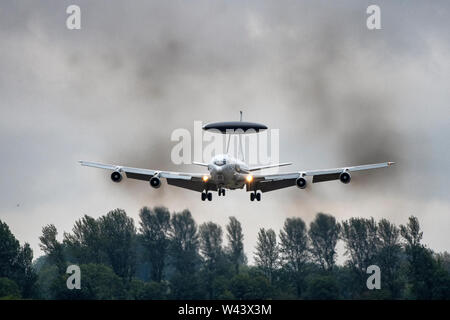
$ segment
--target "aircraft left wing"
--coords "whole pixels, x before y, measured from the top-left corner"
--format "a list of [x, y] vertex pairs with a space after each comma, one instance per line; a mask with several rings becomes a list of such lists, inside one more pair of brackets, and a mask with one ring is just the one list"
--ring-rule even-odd
[[[254, 175], [252, 183], [247, 185], [247, 191], [252, 191], [259, 190], [262, 192], [267, 192], [293, 186], [297, 184], [297, 179], [301, 177], [312, 176], [312, 182], [315, 183], [341, 179], [340, 178], [342, 173], [347, 172], [361, 171], [382, 168], [390, 166], [394, 164], [394, 162], [386, 162], [382, 163], [337, 168], [316, 170], [309, 170], [297, 172], [272, 174], [266, 175]], [[345, 183], [350, 182], [350, 174], [348, 179]]]
[[[85, 166], [103, 169], [115, 171], [121, 174], [125, 174], [127, 178], [145, 181], [149, 182], [152, 177], [165, 178], [168, 184], [195, 191], [202, 192], [205, 188], [205, 184], [201, 178], [205, 175], [198, 173], [189, 173], [179, 172], [163, 171], [130, 167], [85, 161], [78, 161], [83, 166]], [[209, 190], [215, 190], [213, 185]]]

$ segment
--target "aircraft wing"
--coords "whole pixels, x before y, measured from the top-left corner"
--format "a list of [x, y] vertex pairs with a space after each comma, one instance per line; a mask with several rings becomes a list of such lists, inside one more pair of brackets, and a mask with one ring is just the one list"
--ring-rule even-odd
[[296, 180], [300, 177], [312, 176], [312, 182], [315, 183], [334, 180], [338, 180], [342, 172], [350, 172], [368, 170], [387, 167], [394, 164], [394, 162], [386, 162], [382, 163], [337, 168], [316, 170], [309, 170], [297, 172], [283, 173], [264, 175], [254, 175], [252, 184], [248, 185], [247, 191], [252, 191], [259, 190], [262, 192], [266, 192], [280, 189], [296, 185]]
[[[195, 191], [202, 192], [205, 188], [205, 184], [202, 180], [203, 174], [197, 173], [189, 173], [179, 172], [163, 171], [129, 167], [117, 165], [104, 164], [95, 162], [83, 161], [79, 161], [81, 165], [91, 167], [115, 171], [125, 174], [127, 178], [145, 181], [149, 181], [154, 176], [167, 179], [167, 184]], [[216, 187], [211, 185], [209, 190], [215, 190]]]

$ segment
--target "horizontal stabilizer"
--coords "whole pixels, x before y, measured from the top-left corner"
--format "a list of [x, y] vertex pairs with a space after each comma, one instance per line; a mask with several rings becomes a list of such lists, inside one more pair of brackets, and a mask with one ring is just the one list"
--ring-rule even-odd
[[291, 163], [281, 163], [279, 164], [274, 164], [261, 166], [250, 168], [249, 171], [256, 171], [258, 170], [272, 168], [285, 166], [293, 164]]

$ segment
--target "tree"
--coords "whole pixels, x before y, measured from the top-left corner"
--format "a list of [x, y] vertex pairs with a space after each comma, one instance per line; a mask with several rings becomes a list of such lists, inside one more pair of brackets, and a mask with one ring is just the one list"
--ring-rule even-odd
[[383, 283], [385, 283], [390, 292], [392, 298], [399, 298], [401, 287], [401, 283], [399, 274], [401, 259], [400, 231], [396, 226], [385, 219], [379, 221], [377, 230], [380, 242], [380, 246], [377, 259], [379, 262], [383, 277]]
[[131, 297], [132, 299], [143, 300], [162, 300], [167, 298], [167, 294], [168, 288], [167, 283], [163, 281], [159, 282], [152, 281], [148, 282], [143, 282], [137, 279], [133, 280], [134, 291], [135, 291]]
[[243, 242], [244, 236], [242, 232], [242, 228], [240, 222], [234, 217], [229, 217], [230, 221], [226, 227], [227, 233], [227, 237], [228, 243], [227, 252], [230, 258], [230, 259], [234, 266], [236, 274], [239, 273], [239, 266], [246, 264], [246, 257], [244, 251], [244, 247]]
[[410, 216], [409, 219], [407, 226], [401, 224], [400, 229], [402, 237], [406, 240], [406, 244], [409, 249], [415, 247], [420, 247], [421, 245], [421, 240], [423, 236], [423, 232], [421, 231], [420, 230], [420, 225], [417, 217], [413, 216]]
[[301, 293], [303, 277], [303, 269], [308, 258], [308, 240], [306, 226], [304, 222], [301, 218], [287, 218], [284, 224], [283, 230], [280, 231], [280, 248], [281, 258], [288, 270], [296, 285], [298, 297]]
[[125, 298], [124, 293], [123, 281], [114, 273], [112, 269], [104, 265], [98, 264], [88, 264], [84, 265], [80, 265], [82, 280], [81, 292], [84, 298], [89, 299], [108, 300]]
[[212, 222], [208, 222], [203, 224], [199, 226], [200, 244], [200, 249], [203, 256], [205, 260], [206, 264], [213, 267], [219, 260], [223, 256], [222, 239], [222, 230], [219, 225]]
[[136, 264], [136, 248], [135, 244], [136, 236], [136, 231], [133, 220], [132, 218], [127, 217], [126, 212], [121, 209], [116, 209], [107, 213], [107, 215], [100, 217], [98, 222], [101, 236], [101, 240], [102, 246], [107, 256], [108, 260], [114, 271], [117, 275], [127, 281], [130, 281], [135, 272]]
[[175, 273], [171, 279], [171, 297], [174, 299], [199, 299], [205, 297], [199, 286], [200, 280], [197, 271], [199, 268], [201, 260], [198, 252], [199, 246], [199, 238], [197, 230], [197, 226], [189, 210], [185, 210], [180, 213], [173, 213], [171, 220], [170, 245], [171, 256], [175, 269]]
[[11, 232], [7, 224], [0, 221], [0, 277], [12, 277], [17, 260], [18, 255], [20, 248], [19, 242]]
[[206, 279], [207, 290], [210, 298], [211, 299], [215, 298], [214, 290], [213, 285], [214, 280], [218, 275], [218, 271], [220, 264], [223, 264], [223, 260], [222, 235], [222, 230], [220, 226], [212, 222], [208, 222], [203, 224], [199, 226], [200, 244], [200, 250], [203, 256], [205, 265]]
[[19, 287], [14, 281], [8, 278], [2, 277], [0, 277], [0, 300], [9, 299], [20, 299], [21, 297]]
[[433, 284], [435, 268], [435, 262], [433, 258], [431, 250], [424, 247], [421, 243], [423, 232], [420, 231], [420, 225], [417, 217], [411, 216], [407, 225], [400, 225], [400, 231], [402, 236], [405, 240], [405, 250], [409, 260], [408, 275], [409, 281], [411, 282], [413, 295], [417, 299], [431, 299], [433, 295]]
[[242, 300], [258, 300], [267, 299], [272, 296], [273, 288], [270, 283], [268, 279], [264, 276], [260, 274], [252, 274], [241, 272], [240, 274], [236, 274], [230, 281], [230, 291], [232, 295], [235, 299]]
[[102, 245], [99, 222], [95, 219], [86, 215], [81, 220], [76, 221], [72, 230], [73, 234], [64, 233], [64, 243], [71, 255], [75, 260], [77, 262], [81, 264], [94, 263], [104, 263], [106, 258], [102, 249]]
[[56, 228], [52, 223], [43, 227], [42, 232], [42, 236], [38, 239], [40, 239], [40, 247], [48, 257], [48, 262], [57, 266], [59, 274], [65, 273], [66, 269], [66, 262], [64, 253], [63, 244], [59, 242], [56, 238], [58, 233]]
[[336, 245], [340, 235], [341, 230], [341, 226], [332, 215], [322, 213], [318, 213], [315, 218], [315, 220], [311, 222], [308, 234], [311, 242], [311, 248], [310, 250], [315, 261], [326, 271], [331, 271], [335, 265], [336, 253]]
[[260, 268], [270, 281], [271, 283], [273, 276], [274, 272], [279, 264], [279, 249], [277, 244], [276, 235], [272, 229], [268, 229], [267, 231], [263, 228], [261, 228], [258, 234], [257, 245], [256, 247], [255, 258], [256, 265]]
[[32, 260], [33, 262], [33, 252], [29, 244], [25, 243], [21, 248], [18, 255], [18, 261], [17, 266], [15, 270], [15, 278], [17, 283], [21, 289], [21, 293], [22, 297], [27, 298], [31, 298], [34, 294], [35, 288], [35, 284], [37, 280], [37, 275], [34, 270]]
[[11, 232], [7, 224], [0, 221], [0, 277], [8, 278], [18, 286], [20, 291], [20, 297], [29, 298], [32, 296], [35, 282], [37, 278], [32, 266], [33, 253], [28, 243], [26, 243], [21, 247], [19, 242]]
[[66, 282], [69, 275], [67, 274], [60, 275], [57, 280], [52, 283], [52, 287], [51, 289], [56, 299], [87, 300], [111, 300], [124, 299], [127, 297], [127, 293], [123, 279], [118, 276], [110, 267], [102, 264], [80, 264], [81, 276], [81, 290], [67, 290]]
[[339, 289], [335, 278], [329, 274], [327, 275], [316, 275], [309, 279], [308, 284], [308, 288], [305, 295], [306, 299], [321, 300], [331, 300], [339, 298]]
[[185, 210], [182, 212], [173, 214], [171, 221], [171, 231], [170, 235], [172, 254], [176, 270], [182, 274], [191, 274], [195, 272], [199, 259], [198, 251], [199, 245], [199, 240], [197, 230], [197, 226], [189, 210]]
[[146, 207], [143, 207], [140, 212], [140, 230], [142, 234], [143, 244], [146, 249], [151, 266], [151, 279], [159, 283], [162, 279], [165, 266], [168, 255], [170, 230], [170, 214], [167, 208], [163, 207], [156, 207], [152, 210]]
[[358, 273], [362, 284], [365, 277], [366, 268], [370, 265], [374, 263], [378, 252], [379, 240], [377, 230], [377, 224], [373, 218], [368, 219], [362, 218], [350, 218], [349, 220], [343, 222], [343, 229], [342, 236], [345, 243], [346, 250], [346, 254], [350, 256], [349, 264]]

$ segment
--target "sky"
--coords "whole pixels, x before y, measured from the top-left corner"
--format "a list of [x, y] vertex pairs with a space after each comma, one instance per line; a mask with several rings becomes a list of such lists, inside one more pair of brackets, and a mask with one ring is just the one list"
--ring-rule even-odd
[[[450, 251], [450, 187], [450, 107], [450, 3], [446, 1], [205, 1], [19, 1], [6, 0], [0, 3], [0, 161], [3, 173], [0, 182], [0, 220], [7, 223], [21, 243], [30, 242], [36, 257], [41, 255], [38, 238], [44, 225], [53, 223], [61, 234], [71, 231], [74, 222], [86, 214], [96, 218], [115, 208], [124, 208], [137, 224], [141, 206], [166, 206], [172, 212], [189, 208], [198, 224], [209, 221], [225, 226], [230, 215], [242, 222], [245, 250], [251, 263], [259, 228], [272, 228], [278, 233], [287, 217], [300, 217], [309, 225], [318, 211], [332, 214], [340, 221], [353, 217], [386, 218], [397, 224], [405, 224], [410, 215], [418, 216], [424, 233], [424, 243], [436, 251]], [[395, 160], [396, 166], [367, 173], [354, 173], [348, 186], [338, 182], [311, 184], [304, 191], [294, 187], [263, 194], [262, 202], [250, 202], [246, 191], [229, 191], [226, 197], [214, 197], [212, 202], [202, 202], [198, 193], [165, 185], [155, 191], [145, 182], [129, 180], [116, 184], [109, 180], [109, 172], [79, 166], [78, 159], [153, 169], [202, 172], [202, 168], [171, 163], [170, 155], [175, 143], [170, 138], [173, 131], [181, 127], [193, 132], [195, 122], [238, 120], [241, 109], [245, 120], [259, 122], [280, 131], [279, 161], [295, 163], [286, 171], [337, 167]], [[81, 7], [81, 30], [68, 30], [66, 8], [73, 3]], [[368, 30], [366, 9], [372, 3], [381, 7], [381, 30]], [[340, 243], [339, 262], [345, 258]]]

